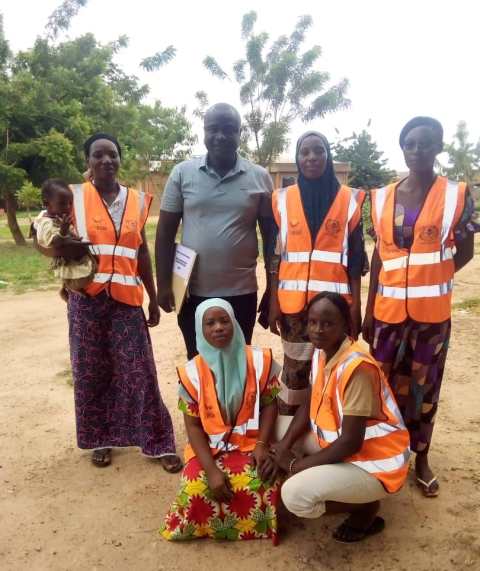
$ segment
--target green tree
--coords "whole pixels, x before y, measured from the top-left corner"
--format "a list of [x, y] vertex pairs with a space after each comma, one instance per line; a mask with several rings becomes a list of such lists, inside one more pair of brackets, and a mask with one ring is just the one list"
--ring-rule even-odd
[[[50, 17], [45, 36], [37, 38], [31, 49], [12, 54], [5, 39], [0, 19], [0, 167], [0, 196], [5, 202], [9, 227], [17, 244], [24, 244], [25, 240], [16, 221], [16, 206], [15, 193], [26, 180], [38, 187], [48, 177], [61, 177], [73, 182], [81, 181], [85, 162], [82, 152], [82, 142], [94, 131], [105, 131], [113, 133], [120, 139], [124, 152], [121, 176], [126, 183], [136, 183], [149, 172], [149, 161], [182, 158], [189, 150], [194, 141], [185, 108], [165, 108], [157, 101], [149, 105], [143, 101], [149, 91], [148, 86], [141, 84], [136, 76], [126, 74], [115, 62], [115, 55], [128, 45], [128, 37], [122, 36], [109, 44], [99, 44], [91, 33], [75, 39], [57, 43], [59, 33], [67, 30], [71, 20], [82, 6], [86, 5], [86, 0], [66, 0]], [[155, 71], [172, 59], [176, 53], [172, 45], [150, 57], [144, 58], [140, 64], [146, 70]]]
[[444, 170], [448, 176], [456, 180], [461, 180], [467, 182], [470, 186], [478, 178], [480, 171], [480, 140], [475, 144], [469, 142], [469, 133], [465, 121], [460, 121], [457, 126], [457, 129], [452, 143], [445, 145], [445, 150], [448, 154], [449, 166]]
[[383, 159], [383, 152], [378, 150], [377, 144], [373, 141], [371, 136], [368, 131], [364, 129], [359, 133], [353, 133], [350, 137], [343, 139], [332, 146], [332, 155], [334, 160], [344, 162], [348, 162], [350, 165], [349, 184], [356, 188], [370, 189], [383, 186], [392, 180], [395, 176], [395, 172], [387, 168], [387, 159]]
[[[317, 70], [315, 66], [321, 55], [321, 48], [317, 44], [303, 51], [306, 35], [312, 24], [312, 18], [308, 16], [300, 17], [295, 27], [289, 36], [281, 35], [267, 47], [269, 36], [266, 32], [255, 33], [254, 29], [257, 17], [256, 13], [252, 11], [244, 15], [242, 21], [242, 38], [245, 44], [245, 56], [234, 63], [231, 74], [238, 85], [241, 103], [244, 108], [244, 135], [242, 147], [260, 164], [267, 166], [287, 148], [290, 126], [295, 119], [308, 121], [349, 106], [350, 102], [345, 96], [349, 82], [345, 79], [334, 85], [329, 85], [330, 77], [327, 72]], [[225, 71], [214, 57], [208, 55], [203, 63], [213, 76], [223, 80], [231, 80], [231, 76]], [[205, 92], [196, 92], [200, 104], [199, 115], [208, 103]]]
[[26, 182], [15, 194], [18, 203], [21, 207], [26, 209], [30, 220], [32, 215], [30, 213], [31, 209], [39, 207], [42, 204], [41, 193], [40, 189], [29, 182]]

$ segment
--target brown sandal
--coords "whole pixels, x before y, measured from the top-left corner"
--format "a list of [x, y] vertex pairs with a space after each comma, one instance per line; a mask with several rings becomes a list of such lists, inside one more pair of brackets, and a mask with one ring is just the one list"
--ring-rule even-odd
[[98, 467], [108, 467], [111, 463], [111, 448], [103, 448], [101, 449], [95, 449], [92, 454], [91, 460], [94, 465]]
[[161, 464], [164, 470], [169, 473], [178, 473], [183, 467], [183, 463], [179, 456], [175, 454], [169, 454], [159, 458]]

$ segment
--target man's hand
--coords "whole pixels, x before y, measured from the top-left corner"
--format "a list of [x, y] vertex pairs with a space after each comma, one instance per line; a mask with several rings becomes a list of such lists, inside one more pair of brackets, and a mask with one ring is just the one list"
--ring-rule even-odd
[[158, 307], [159, 305], [164, 312], [169, 313], [174, 309], [174, 297], [173, 292], [171, 287], [160, 287], [159, 285], [158, 290], [157, 297]]

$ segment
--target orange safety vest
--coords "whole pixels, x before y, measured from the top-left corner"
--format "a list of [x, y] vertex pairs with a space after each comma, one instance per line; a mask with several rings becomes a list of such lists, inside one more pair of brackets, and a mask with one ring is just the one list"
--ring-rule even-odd
[[417, 322], [430, 323], [438, 323], [449, 319], [451, 315], [451, 301], [455, 269], [454, 258], [455, 251], [454, 230], [461, 217], [465, 202], [466, 183], [454, 182], [444, 177], [438, 176], [427, 195], [420, 213], [414, 226], [413, 244], [410, 248], [399, 248], [394, 242], [394, 214], [397, 183], [371, 191], [372, 211], [372, 218], [377, 240], [377, 250], [382, 263], [374, 307], [374, 315], [376, 319], [389, 323], [401, 323], [409, 317]]
[[[184, 366], [177, 369], [179, 381], [191, 397], [199, 406], [200, 419], [204, 430], [208, 437], [213, 457], [218, 453], [238, 449], [244, 453], [253, 450], [258, 439], [260, 414], [260, 396], [268, 381], [272, 364], [272, 354], [270, 349], [262, 349], [246, 346], [247, 363], [247, 374], [243, 400], [234, 425], [230, 426], [226, 424], [222, 416], [216, 393], [214, 377], [205, 360], [199, 354]], [[195, 453], [191, 445], [187, 444], [184, 454], [186, 462], [194, 457]]]
[[143, 301], [143, 285], [138, 273], [138, 250], [142, 242], [141, 232], [146, 222], [153, 196], [127, 188], [127, 197], [119, 234], [117, 233], [107, 207], [92, 182], [87, 182], [71, 186], [74, 197], [74, 214], [77, 233], [83, 240], [91, 242], [90, 250], [97, 258], [98, 267], [92, 281], [84, 290], [88, 295], [95, 296], [105, 289], [114, 300], [133, 306], [141, 306]]
[[281, 311], [287, 314], [294, 314], [302, 311], [310, 299], [322, 291], [332, 291], [343, 295], [351, 304], [351, 294], [347, 270], [348, 258], [348, 237], [361, 221], [361, 208], [365, 195], [364, 191], [341, 186], [319, 230], [312, 248], [312, 239], [302, 203], [300, 191], [298, 185], [294, 185], [274, 191], [272, 201], [273, 214], [279, 229], [281, 252], [278, 287], [278, 298]]
[[326, 448], [341, 436], [342, 430], [344, 397], [347, 386], [357, 367], [363, 363], [369, 363], [377, 369], [381, 383], [381, 418], [368, 420], [363, 445], [359, 451], [343, 461], [360, 467], [378, 479], [389, 493], [397, 492], [405, 482], [408, 472], [408, 463], [410, 454], [409, 435], [391, 390], [378, 364], [357, 342], [352, 342], [330, 373], [329, 377], [325, 379], [325, 352], [316, 349], [312, 361], [312, 374], [313, 384], [311, 393], [310, 414], [311, 429], [317, 437], [321, 448]]

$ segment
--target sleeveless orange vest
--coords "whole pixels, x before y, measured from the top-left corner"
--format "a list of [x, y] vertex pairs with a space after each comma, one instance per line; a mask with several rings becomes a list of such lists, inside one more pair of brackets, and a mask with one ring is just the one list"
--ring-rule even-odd
[[414, 227], [414, 235], [411, 249], [399, 248], [394, 241], [394, 222], [396, 183], [383, 188], [371, 191], [372, 211], [372, 218], [377, 240], [377, 248], [382, 264], [374, 307], [374, 315], [376, 319], [389, 323], [401, 323], [409, 317], [416, 321], [426, 323], [438, 323], [449, 319], [451, 315], [451, 301], [455, 269], [453, 257], [455, 253], [454, 230], [461, 217], [465, 202], [466, 184], [450, 181], [446, 178], [438, 176], [428, 194]]
[[381, 418], [368, 420], [363, 445], [357, 453], [344, 460], [363, 469], [378, 479], [389, 493], [397, 492], [406, 481], [410, 453], [408, 432], [405, 426], [392, 392], [378, 364], [362, 347], [359, 343], [354, 342], [342, 355], [337, 365], [333, 367], [329, 377], [325, 379], [325, 352], [316, 349], [312, 361], [312, 377], [313, 383], [311, 395], [310, 412], [311, 429], [318, 439], [321, 448], [326, 448], [342, 435], [343, 407], [345, 391], [354, 372], [361, 363], [369, 363], [377, 369], [381, 383]]
[[278, 286], [278, 298], [281, 311], [287, 314], [294, 314], [302, 311], [310, 299], [322, 291], [332, 291], [343, 295], [351, 304], [351, 294], [347, 270], [348, 258], [348, 237], [361, 221], [361, 208], [365, 196], [365, 192], [342, 185], [339, 190], [313, 242], [303, 208], [299, 187], [294, 185], [289, 187], [276, 190], [273, 194], [272, 203], [273, 213], [278, 227], [281, 247], [281, 257]]
[[139, 248], [142, 243], [141, 232], [146, 222], [153, 196], [127, 188], [127, 197], [120, 230], [118, 236], [108, 209], [97, 190], [91, 182], [81, 184], [73, 185], [75, 226], [78, 234], [83, 240], [93, 243], [89, 250], [97, 257], [98, 266], [92, 282], [84, 289], [88, 295], [94, 296], [106, 289], [114, 300], [133, 306], [141, 306], [143, 301], [143, 284], [138, 274], [137, 261]]
[[[247, 375], [242, 404], [234, 426], [227, 425], [222, 416], [215, 389], [215, 382], [212, 373], [204, 359], [199, 354], [184, 366], [177, 369], [179, 381], [191, 397], [199, 406], [200, 419], [204, 430], [208, 437], [212, 455], [237, 449], [243, 452], [247, 452], [253, 450], [258, 439], [260, 414], [260, 396], [268, 381], [272, 363], [271, 349], [262, 349], [246, 346], [247, 363]], [[184, 453], [186, 462], [194, 457], [195, 453], [191, 445], [187, 444]]]

